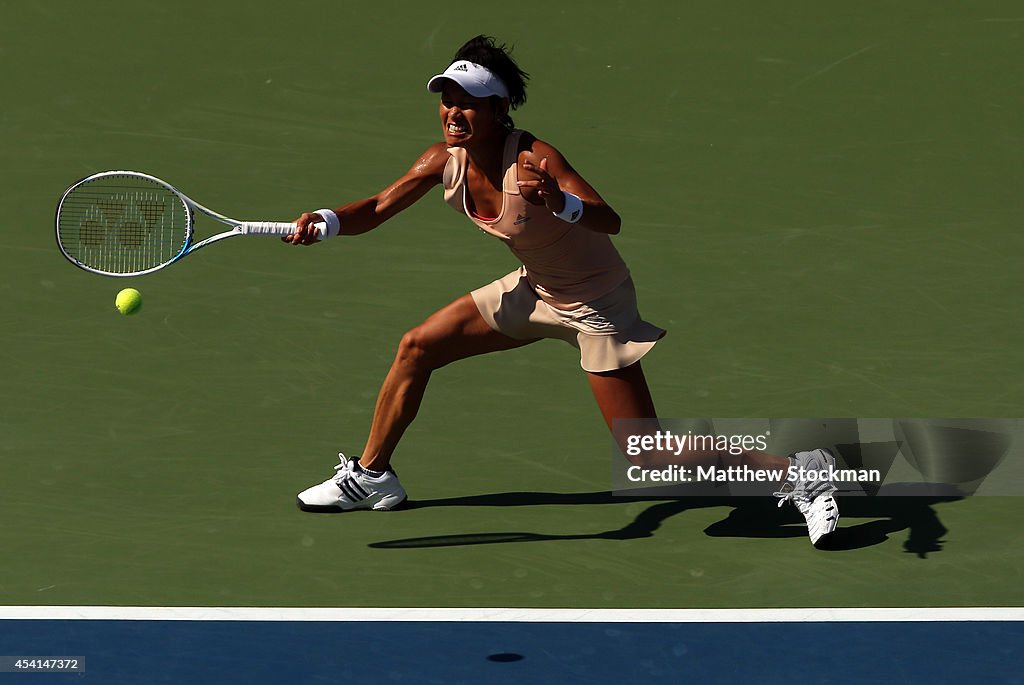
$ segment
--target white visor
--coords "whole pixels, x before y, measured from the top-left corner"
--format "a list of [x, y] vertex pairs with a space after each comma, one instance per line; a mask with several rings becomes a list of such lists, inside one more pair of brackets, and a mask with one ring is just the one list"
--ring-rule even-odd
[[466, 92], [475, 97], [481, 97], [498, 96], [502, 98], [508, 98], [509, 94], [506, 86], [498, 76], [488, 69], [480, 65], [464, 60], [453, 62], [442, 74], [434, 76], [428, 81], [427, 88], [430, 92], [438, 93], [442, 91], [445, 80], [451, 80], [463, 88]]

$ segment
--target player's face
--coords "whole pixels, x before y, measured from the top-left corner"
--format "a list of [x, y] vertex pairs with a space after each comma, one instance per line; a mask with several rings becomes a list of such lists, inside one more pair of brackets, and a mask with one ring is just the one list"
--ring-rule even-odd
[[500, 120], [501, 112], [495, 107], [493, 98], [480, 98], [472, 96], [455, 83], [449, 81], [442, 90], [440, 102], [440, 118], [445, 141], [450, 146], [465, 146], [473, 140], [487, 139], [499, 131], [504, 132], [504, 127]]

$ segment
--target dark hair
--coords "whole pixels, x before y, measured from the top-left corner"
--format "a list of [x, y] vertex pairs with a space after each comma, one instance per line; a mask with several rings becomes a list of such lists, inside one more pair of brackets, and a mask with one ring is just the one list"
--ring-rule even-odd
[[[494, 72], [505, 84], [509, 92], [509, 107], [514, 110], [526, 102], [526, 83], [529, 78], [528, 73], [522, 70], [510, 56], [511, 49], [504, 44], [498, 45], [495, 38], [487, 35], [478, 35], [465, 43], [456, 53], [452, 61], [466, 60], [482, 66]], [[507, 124], [512, 127], [511, 117], [507, 117]]]

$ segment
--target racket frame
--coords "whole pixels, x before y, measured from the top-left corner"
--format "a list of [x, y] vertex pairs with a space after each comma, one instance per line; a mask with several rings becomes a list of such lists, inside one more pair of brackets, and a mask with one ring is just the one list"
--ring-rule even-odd
[[[235, 219], [214, 211], [198, 203], [170, 184], [152, 175], [141, 172], [125, 170], [114, 170], [96, 173], [79, 180], [68, 188], [62, 195], [56, 211], [55, 226], [58, 246], [65, 257], [78, 267], [93, 273], [115, 277], [134, 277], [149, 274], [162, 269], [178, 261], [185, 256], [202, 248], [225, 239], [242, 235], [256, 235], [285, 236], [294, 232], [296, 224], [288, 222], [248, 222]], [[177, 196], [184, 206], [186, 218], [185, 237], [181, 250], [168, 260], [154, 267], [135, 272], [125, 273], [117, 273], [98, 269], [83, 263], [69, 254], [65, 249], [60, 237], [60, 216], [65, 201], [72, 192], [84, 185], [102, 178], [112, 176], [131, 176], [141, 178], [160, 186]], [[219, 233], [193, 244], [195, 212], [199, 212], [232, 227], [230, 230]], [[315, 226], [319, 229], [321, 239], [326, 233], [325, 224], [318, 222]]]

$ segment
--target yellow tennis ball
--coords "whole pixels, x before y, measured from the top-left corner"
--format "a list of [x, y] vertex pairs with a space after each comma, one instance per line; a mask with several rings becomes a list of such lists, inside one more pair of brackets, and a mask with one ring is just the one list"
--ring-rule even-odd
[[133, 288], [127, 288], [120, 291], [115, 298], [115, 306], [120, 313], [126, 315], [132, 315], [138, 312], [142, 305], [142, 297], [140, 292]]

